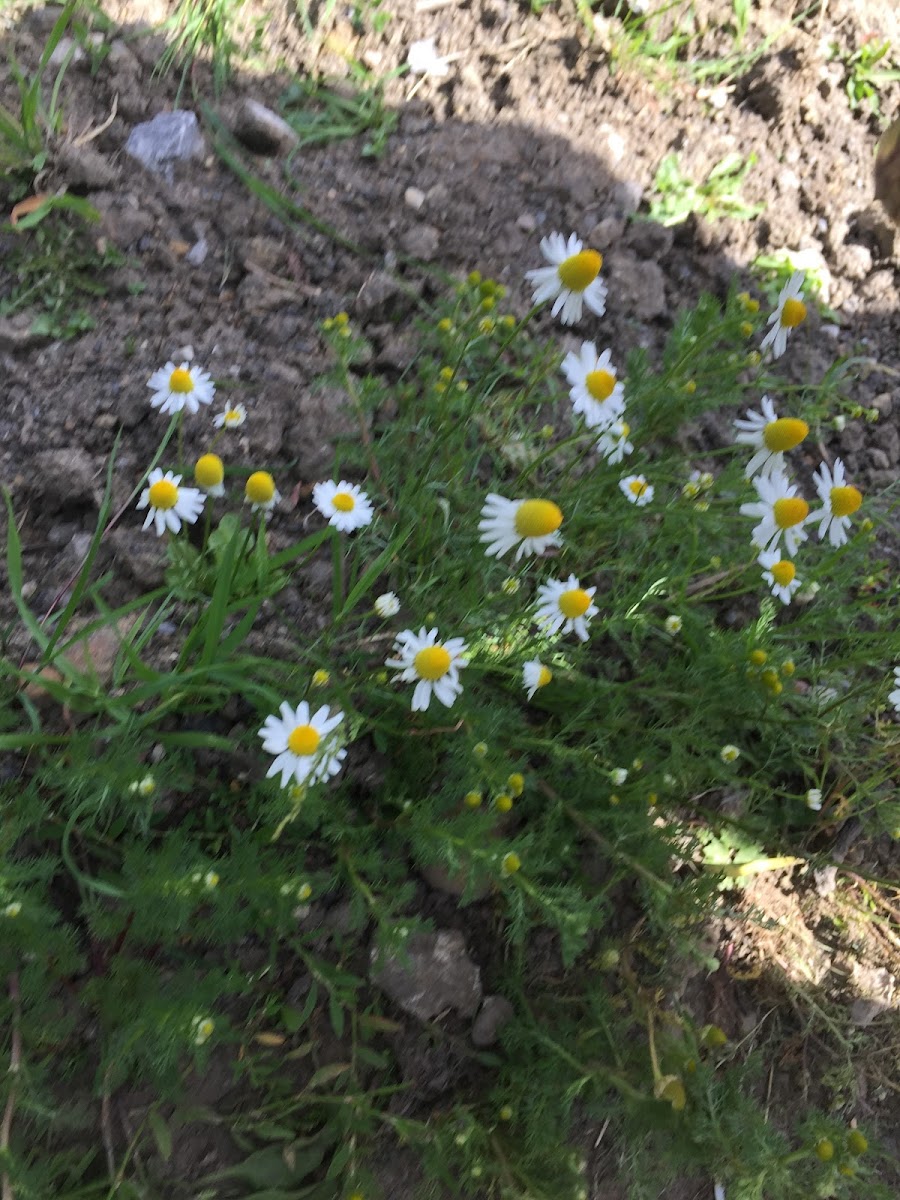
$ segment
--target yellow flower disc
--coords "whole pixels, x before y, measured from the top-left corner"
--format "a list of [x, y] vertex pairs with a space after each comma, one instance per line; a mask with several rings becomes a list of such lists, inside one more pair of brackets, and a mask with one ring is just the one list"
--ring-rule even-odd
[[195, 480], [201, 487], [206, 488], [215, 487], [223, 483], [224, 476], [224, 464], [219, 456], [210, 453], [200, 457], [196, 462], [194, 474]]
[[649, 485], [644, 481], [636, 479], [628, 483], [628, 488], [635, 497], [640, 497], [646, 492]]
[[751, 663], [757, 666], [761, 666], [767, 661], [768, 655], [763, 649], [758, 648], [751, 651], [749, 655], [749, 659]]
[[295, 727], [288, 737], [287, 741], [288, 749], [294, 754], [300, 756], [312, 756], [316, 751], [320, 741], [320, 735], [314, 727], [308, 724]]
[[583, 292], [595, 280], [601, 269], [603, 260], [601, 254], [593, 250], [585, 250], [564, 260], [557, 268], [560, 280], [565, 287], [573, 292]]
[[152, 508], [167, 510], [176, 506], [178, 499], [178, 487], [170, 481], [163, 479], [150, 486], [149, 491], [149, 503]]
[[763, 433], [763, 440], [766, 447], [771, 451], [786, 451], [794, 448], [804, 440], [810, 431], [807, 423], [799, 419], [793, 418], [781, 418], [767, 424]]
[[432, 681], [439, 679], [447, 673], [451, 664], [451, 656], [442, 645], [434, 645], [421, 650], [415, 655], [414, 662], [415, 669], [420, 679]]
[[541, 537], [546, 536], [556, 531], [562, 523], [563, 515], [559, 507], [551, 501], [537, 499], [523, 501], [517, 508], [514, 521], [516, 531], [522, 538]]
[[182, 394], [190, 393], [194, 387], [193, 379], [189, 371], [182, 368], [176, 368], [171, 374], [169, 380], [169, 388], [170, 392]]
[[769, 570], [772, 576], [775, 581], [779, 586], [783, 587], [789, 584], [794, 580], [796, 573], [796, 569], [793, 562], [785, 560], [777, 561]]
[[355, 507], [355, 502], [353, 496], [346, 492], [337, 492], [334, 496], [332, 502], [334, 508], [341, 512], [351, 512]]
[[558, 605], [564, 616], [570, 619], [581, 617], [591, 605], [591, 596], [582, 588], [568, 589], [559, 596]]
[[245, 488], [245, 494], [248, 500], [256, 504], [265, 504], [270, 502], [274, 496], [275, 488], [274, 480], [270, 473], [263, 471], [252, 473], [247, 480]]
[[552, 672], [548, 667], [542, 665], [539, 671], [537, 683], [538, 688], [541, 688], [547, 685], [551, 682], [553, 677]]
[[830, 496], [831, 510], [834, 516], [839, 517], [849, 516], [858, 510], [862, 502], [862, 494], [856, 487], [849, 486], [835, 487], [830, 490]]
[[782, 529], [790, 528], [804, 521], [809, 512], [809, 505], [805, 500], [799, 497], [785, 497], [775, 501], [773, 507], [773, 513], [776, 525]]
[[807, 308], [803, 302], [794, 298], [789, 298], [784, 302], [780, 319], [780, 323], [783, 327], [790, 328], [795, 328], [805, 320], [807, 313]]
[[614, 390], [617, 382], [616, 375], [605, 370], [601, 369], [587, 373], [585, 383], [588, 391], [593, 398], [600, 402], [607, 400]]

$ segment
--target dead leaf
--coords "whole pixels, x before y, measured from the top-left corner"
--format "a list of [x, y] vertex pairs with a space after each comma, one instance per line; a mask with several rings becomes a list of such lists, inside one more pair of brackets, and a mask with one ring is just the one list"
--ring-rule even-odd
[[25, 216], [40, 208], [49, 198], [49, 193], [39, 193], [19, 202], [12, 208], [9, 219], [12, 226], [16, 226], [20, 218]]

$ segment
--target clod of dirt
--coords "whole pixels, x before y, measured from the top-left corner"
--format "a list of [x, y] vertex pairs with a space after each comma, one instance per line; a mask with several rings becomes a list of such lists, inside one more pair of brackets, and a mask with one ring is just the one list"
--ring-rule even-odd
[[201, 158], [205, 152], [205, 143], [200, 132], [196, 114], [187, 110], [176, 110], [168, 113], [160, 113], [151, 120], [137, 125], [130, 134], [125, 146], [125, 152], [140, 162], [150, 171], [167, 174], [173, 162]]
[[409, 301], [397, 278], [385, 271], [376, 270], [369, 275], [358, 292], [354, 304], [354, 313], [362, 320], [384, 320], [390, 318], [395, 318], [409, 307]]
[[241, 104], [234, 118], [233, 131], [236, 137], [253, 152], [261, 154], [274, 154], [287, 152], [299, 145], [299, 138], [295, 131], [286, 121], [273, 111], [257, 101], [246, 97]]
[[[90, 677], [101, 687], [107, 687], [112, 679], [114, 665], [123, 641], [137, 620], [134, 615], [123, 618], [109, 626], [105, 626], [78, 640], [68, 647], [62, 656], [68, 665], [80, 674]], [[31, 701], [39, 705], [48, 705], [53, 702], [53, 697], [38, 681], [26, 684], [25, 693]], [[62, 672], [49, 665], [39, 672], [39, 678], [51, 684], [63, 684], [65, 677]], [[32, 672], [37, 670], [37, 664], [26, 664], [24, 670]]]
[[0, 318], [0, 351], [19, 352], [34, 348], [43, 344], [50, 340], [46, 334], [39, 333], [32, 330], [32, 317], [27, 313], [22, 313], [9, 318]]
[[436, 228], [427, 224], [414, 225], [400, 236], [400, 246], [404, 253], [424, 261], [430, 261], [436, 257], [440, 242], [440, 234]]
[[618, 303], [632, 316], [640, 320], [650, 320], [663, 314], [667, 309], [665, 288], [666, 278], [662, 270], [655, 262], [638, 260], [634, 255], [619, 253], [610, 257], [608, 274], [610, 289], [618, 298]]
[[117, 173], [105, 157], [89, 145], [80, 146], [75, 143], [62, 143], [55, 156], [55, 165], [68, 186], [77, 191], [94, 191], [110, 188], [116, 181]]
[[43, 511], [52, 513], [83, 505], [97, 505], [99, 501], [98, 481], [100, 473], [91, 456], [85, 451], [76, 447], [68, 447], [63, 449], [43, 451], [35, 457], [35, 468], [30, 485], [31, 493], [42, 500]]
[[[464, 936], [454, 929], [435, 933], [417, 934], [410, 939], [403, 957], [390, 957], [381, 968], [371, 974], [372, 981], [380, 988], [404, 1011], [422, 1021], [430, 1020], [450, 1008], [465, 1017], [473, 1017], [482, 999], [482, 987], [479, 968], [468, 958]], [[378, 957], [378, 950], [373, 948], [370, 955], [373, 965]]]
[[485, 999], [473, 1023], [470, 1039], [477, 1048], [487, 1048], [496, 1042], [503, 1027], [511, 1021], [515, 1015], [513, 1005], [504, 997], [497, 995], [488, 995]]

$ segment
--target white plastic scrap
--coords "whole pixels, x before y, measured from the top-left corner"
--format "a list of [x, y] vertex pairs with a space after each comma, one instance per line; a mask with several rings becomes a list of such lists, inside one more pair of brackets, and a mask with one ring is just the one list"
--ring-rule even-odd
[[439, 55], [436, 50], [434, 38], [428, 38], [412, 43], [408, 48], [407, 63], [411, 72], [415, 74], [444, 78], [449, 74], [449, 60]]

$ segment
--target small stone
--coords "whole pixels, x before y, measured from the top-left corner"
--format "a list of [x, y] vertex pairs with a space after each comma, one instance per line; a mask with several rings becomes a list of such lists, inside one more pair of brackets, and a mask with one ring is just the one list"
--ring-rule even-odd
[[36, 456], [31, 479], [31, 491], [42, 499], [44, 511], [66, 510], [74, 506], [98, 503], [98, 485], [100, 473], [93, 460], [85, 451], [74, 446], [63, 449], [43, 451]]
[[893, 398], [891, 392], [885, 392], [879, 394], [872, 399], [870, 406], [874, 408], [879, 412], [881, 416], [887, 416], [891, 415], [893, 408]]
[[126, 142], [125, 151], [153, 172], [165, 172], [173, 162], [203, 158], [205, 151], [205, 142], [200, 132], [196, 114], [187, 110], [176, 110], [158, 114], [148, 122], [143, 122], [134, 127]]
[[440, 237], [438, 230], [430, 225], [423, 224], [414, 226], [402, 234], [400, 238], [400, 246], [404, 253], [423, 261], [431, 261], [436, 255], [439, 247]]
[[857, 422], [852, 422], [845, 427], [840, 436], [840, 442], [841, 450], [845, 453], [855, 453], [860, 451], [864, 444], [864, 432], [862, 426]]
[[234, 120], [234, 135], [255, 153], [270, 155], [289, 151], [299, 145], [299, 137], [290, 124], [272, 110], [257, 101], [247, 98], [241, 104]]
[[487, 1048], [496, 1042], [503, 1027], [511, 1021], [515, 1014], [513, 1006], [506, 998], [498, 995], [490, 995], [485, 998], [472, 1027], [471, 1040], [477, 1048]]
[[900, 461], [900, 432], [894, 423], [878, 423], [880, 448], [887, 459], [887, 466], [896, 466]]
[[620, 216], [629, 217], [639, 210], [643, 198], [644, 190], [639, 182], [632, 180], [623, 180], [616, 184], [613, 189], [611, 199], [613, 207]]
[[208, 243], [206, 238], [200, 238], [191, 248], [185, 256], [185, 261], [192, 266], [197, 267], [201, 266], [207, 258], [209, 248]]
[[52, 70], [60, 68], [64, 63], [73, 64], [83, 61], [85, 57], [84, 50], [70, 37], [62, 37], [59, 41], [48, 59], [47, 66]]
[[519, 229], [526, 233], [531, 233], [537, 228], [537, 221], [534, 215], [530, 213], [522, 213], [516, 220], [516, 224]]
[[127, 249], [151, 232], [155, 224], [154, 216], [141, 206], [137, 196], [132, 193], [121, 194], [113, 192], [103, 192], [91, 196], [91, 203], [101, 214], [102, 221], [101, 226], [104, 235], [117, 246], [122, 249]]
[[415, 211], [420, 211], [426, 202], [426, 198], [425, 193], [418, 188], [414, 187], [408, 187], [404, 194], [404, 200], [407, 206], [411, 208]]
[[873, 468], [885, 470], [891, 466], [890, 460], [885, 452], [877, 447], [869, 449], [869, 455], [870, 463]]
[[616, 296], [618, 308], [639, 320], [649, 320], [662, 315], [667, 311], [665, 276], [660, 267], [652, 261], [641, 261], [631, 254], [617, 253], [614, 258], [610, 255], [608, 276], [610, 294]]
[[126, 42], [119, 38], [115, 38], [110, 44], [107, 56], [107, 62], [114, 71], [137, 73], [140, 68], [140, 63], [128, 46]]
[[602, 219], [594, 226], [588, 235], [588, 244], [604, 253], [609, 247], [617, 245], [623, 236], [627, 225], [623, 218], [611, 216]]
[[[454, 929], [434, 933], [419, 933], [410, 938], [403, 956], [389, 957], [381, 968], [373, 972], [372, 979], [401, 1009], [422, 1021], [430, 1020], [451, 1008], [464, 1017], [473, 1017], [483, 997], [479, 969], [467, 956], [464, 936]], [[373, 947], [370, 959], [374, 965], [379, 953]]]
[[363, 284], [354, 302], [354, 310], [357, 316], [365, 320], [379, 319], [396, 314], [396, 309], [405, 307], [407, 302], [398, 281], [388, 272], [376, 270], [370, 274]]

